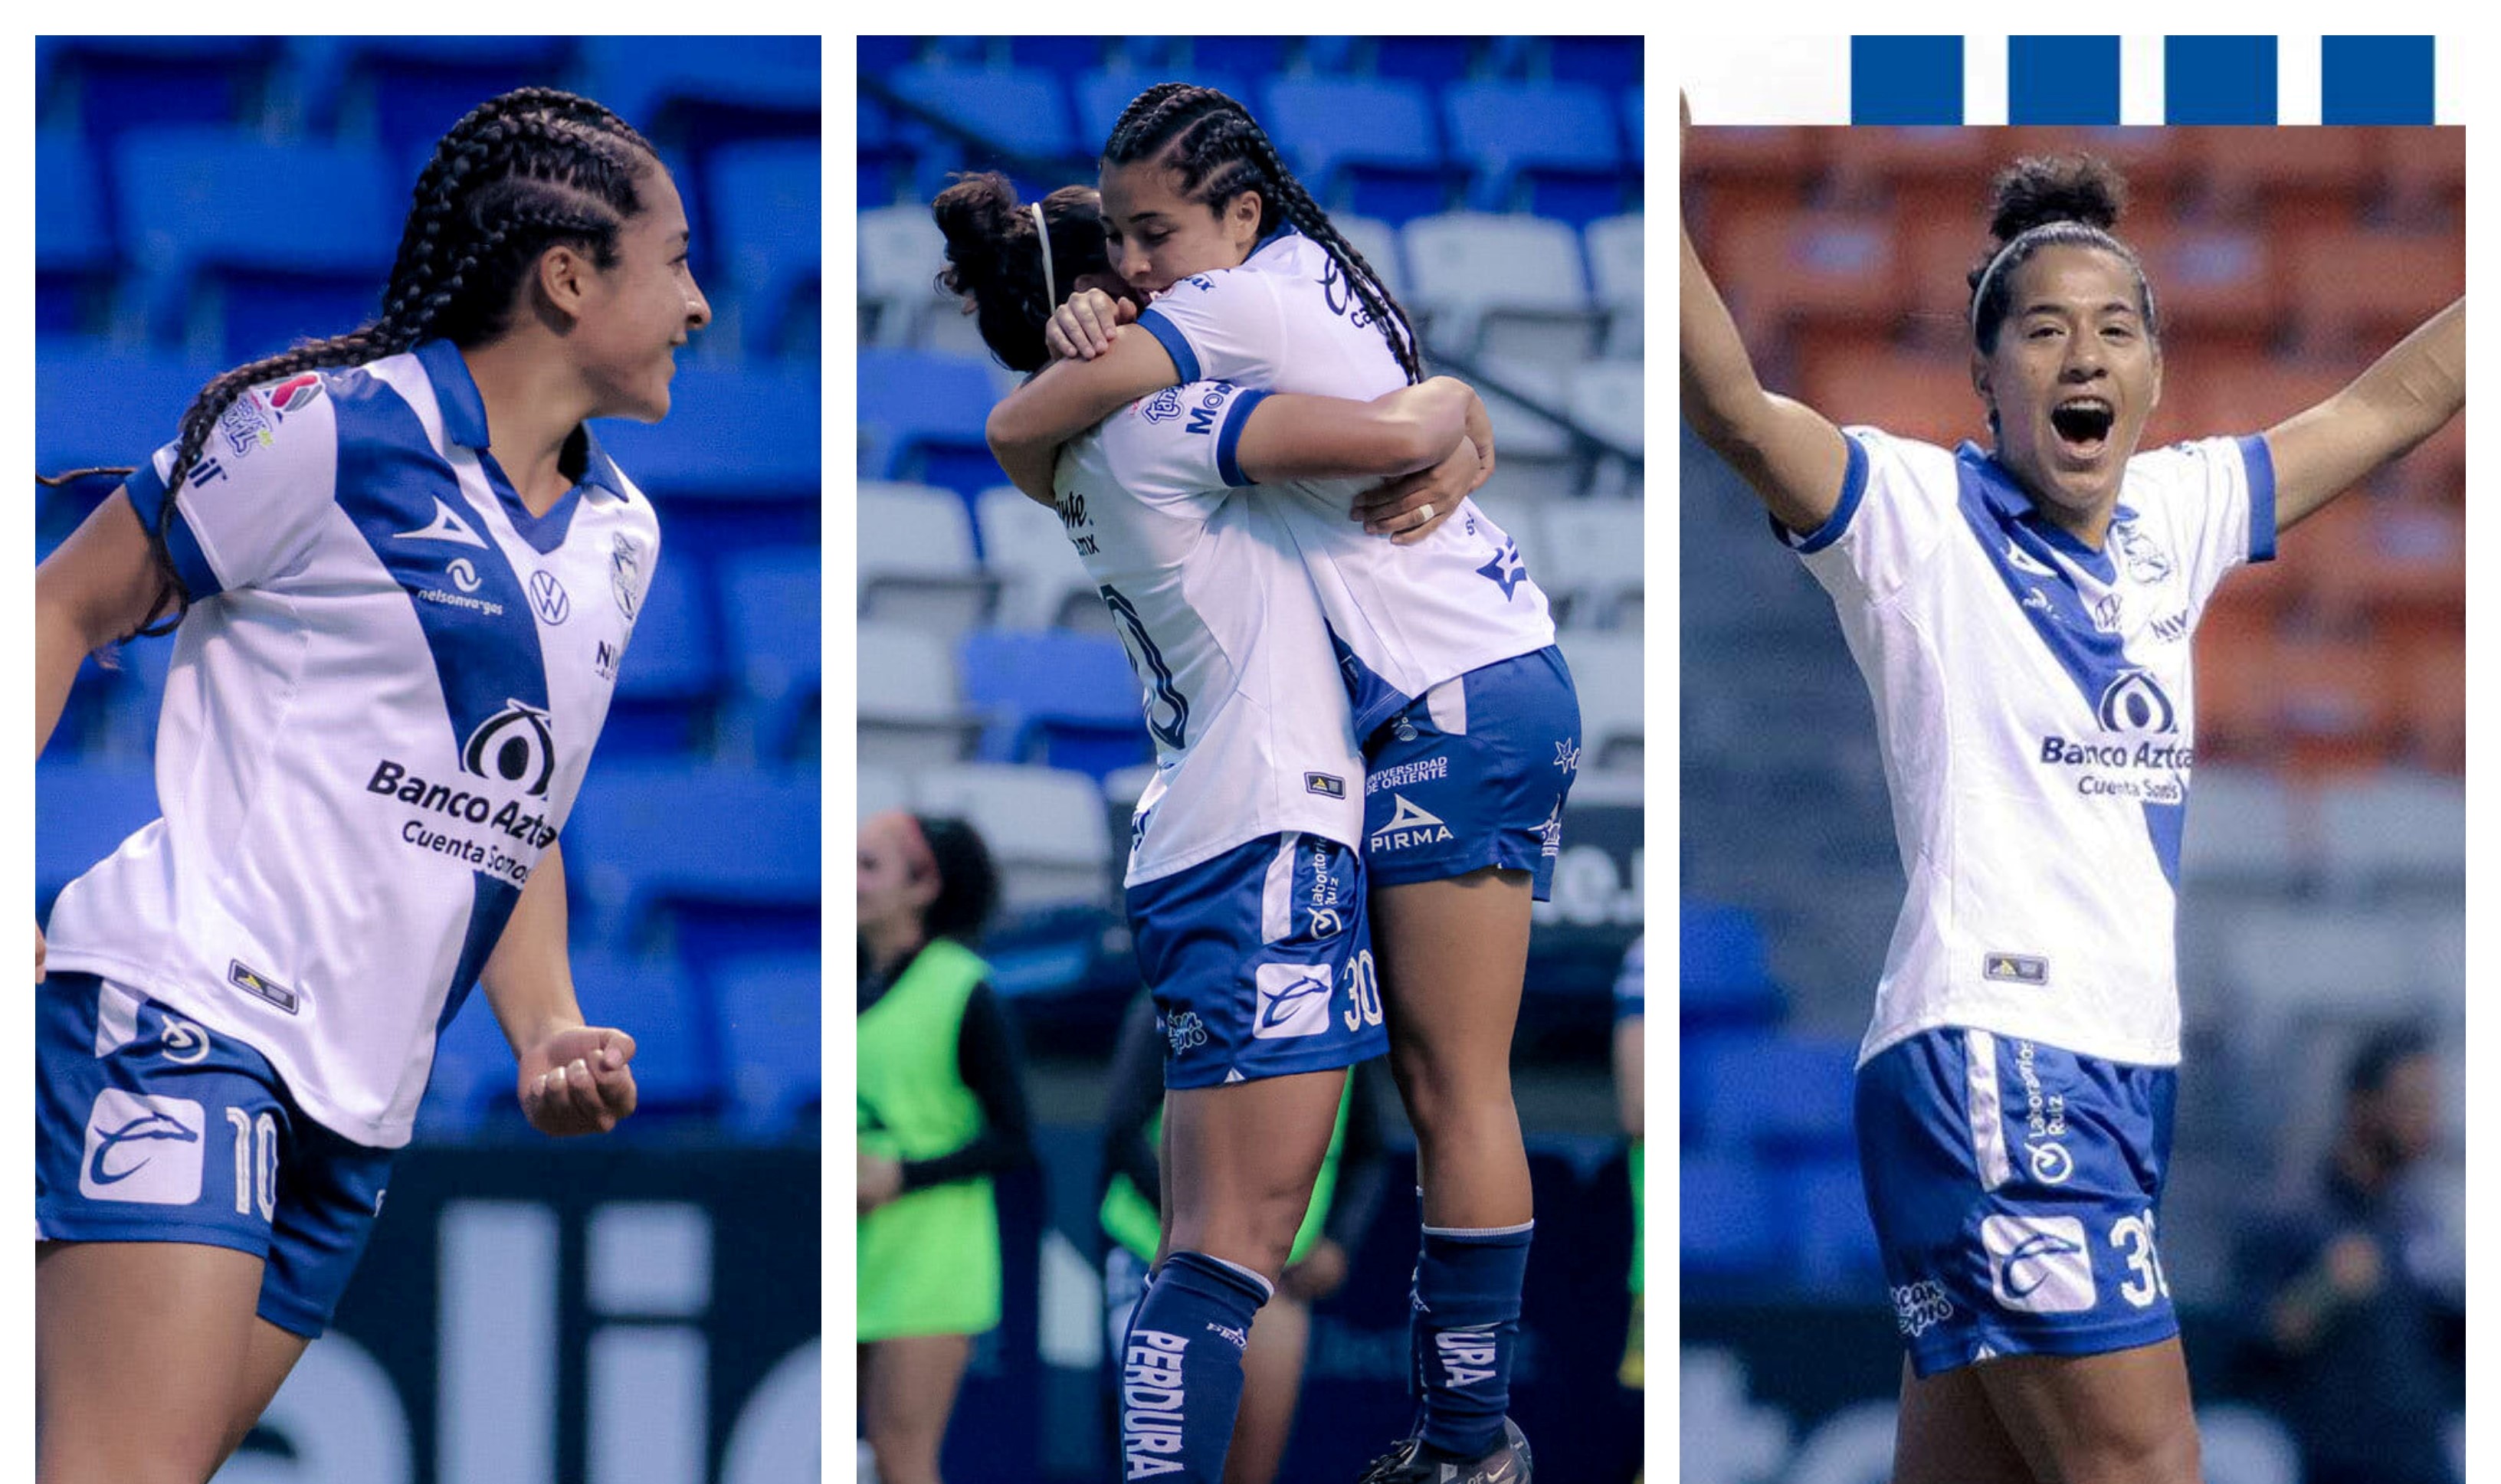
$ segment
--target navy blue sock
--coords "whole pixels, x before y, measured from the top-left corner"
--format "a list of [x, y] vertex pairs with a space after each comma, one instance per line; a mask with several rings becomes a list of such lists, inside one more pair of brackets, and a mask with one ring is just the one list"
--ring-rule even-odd
[[1453, 1458], [1474, 1460], [1501, 1445], [1513, 1359], [1517, 1349], [1522, 1287], [1534, 1222], [1517, 1227], [1477, 1232], [1424, 1228], [1411, 1308], [1416, 1309], [1411, 1335], [1419, 1335], [1424, 1418], [1421, 1435], [1427, 1447]]
[[1220, 1484], [1243, 1390], [1242, 1355], [1255, 1312], [1271, 1296], [1268, 1283], [1250, 1270], [1195, 1252], [1173, 1253], [1157, 1271], [1132, 1317], [1120, 1359], [1122, 1480], [1159, 1479], [1179, 1484]]

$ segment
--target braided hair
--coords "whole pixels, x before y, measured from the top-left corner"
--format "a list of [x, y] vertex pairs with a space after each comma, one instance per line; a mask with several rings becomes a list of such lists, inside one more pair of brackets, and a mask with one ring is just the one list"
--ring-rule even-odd
[[1117, 120], [1101, 157], [1106, 168], [1153, 159], [1180, 173], [1183, 196], [1217, 210], [1244, 190], [1261, 199], [1263, 231], [1286, 220], [1319, 245], [1344, 272], [1348, 284], [1388, 345], [1411, 383], [1424, 379], [1417, 339], [1410, 321], [1363, 256], [1344, 238], [1281, 157], [1270, 139], [1242, 104], [1217, 89], [1180, 82], [1166, 82], [1150, 87], [1134, 98]]
[[[351, 366], [405, 351], [438, 337], [467, 347], [490, 340], [507, 329], [517, 292], [547, 247], [562, 244], [582, 247], [602, 270], [615, 265], [620, 229], [644, 208], [637, 184], [658, 162], [651, 144], [614, 114], [589, 100], [553, 88], [524, 86], [474, 108], [444, 136], [417, 180], [379, 317], [349, 333], [314, 340], [227, 371], [203, 386], [183, 416], [168, 486], [149, 538], [171, 613], [141, 634], [160, 634], [175, 626], [190, 600], [166, 544], [178, 491], [200, 458], [210, 432], [230, 405], [255, 385], [315, 370]], [[100, 474], [128, 475], [131, 469], [80, 470], [48, 482]]]

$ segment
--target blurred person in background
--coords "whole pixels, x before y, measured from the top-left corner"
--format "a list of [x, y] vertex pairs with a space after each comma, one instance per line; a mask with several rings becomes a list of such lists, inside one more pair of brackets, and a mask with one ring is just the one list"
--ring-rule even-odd
[[[1273, 1484], [1292, 1433], [1312, 1326], [1312, 1307], [1338, 1290], [1348, 1274], [1352, 1248], [1377, 1212], [1384, 1183], [1384, 1092], [1378, 1061], [1357, 1064], [1347, 1079], [1330, 1143], [1274, 1298], [1260, 1310], [1243, 1356], [1244, 1393], [1223, 1477], [1225, 1484]], [[1142, 996], [1126, 1017], [1111, 1064], [1104, 1131], [1105, 1192], [1098, 1211], [1107, 1241], [1104, 1257], [1105, 1303], [1112, 1360], [1107, 1396], [1117, 1405], [1120, 1345], [1161, 1242], [1161, 1184], [1158, 1165], [1164, 1096], [1161, 1067], [1164, 1048], [1150, 998]]]
[[[1580, 762], [1580, 706], [1546, 603], [1517, 544], [1465, 496], [1482, 484], [1488, 464], [1412, 512], [1354, 502], [1362, 529], [1345, 517], [1345, 502], [1280, 501], [1341, 650], [1367, 774], [1366, 849], [1395, 1076], [1417, 1139], [1423, 1210], [1411, 1300], [1411, 1366], [1417, 1404], [1408, 1435], [1364, 1472], [1365, 1484], [1501, 1484], [1531, 1469], [1528, 1443], [1506, 1414], [1534, 1215], [1529, 1170], [1509, 1074], [1535, 901], [1548, 899], [1565, 801]], [[1416, 333], [1374, 269], [1339, 232], [1244, 105], [1215, 88], [1166, 82], [1137, 95], [1103, 146], [1100, 181], [1115, 266], [1130, 293], [1080, 293], [1052, 314], [1050, 350], [1061, 357], [992, 412], [988, 440], [1013, 480], [1038, 498], [1048, 492], [1058, 445], [1139, 397], [1207, 378], [1268, 390], [1372, 398], [1425, 379]]]
[[998, 898], [998, 874], [984, 841], [964, 821], [889, 810], [863, 821], [858, 840], [857, 1332], [861, 1422], [882, 1484], [938, 1484], [940, 1451], [974, 1338], [1001, 1322], [1002, 1271], [994, 1179], [1032, 1161], [1027, 1104], [1017, 1039], [984, 962], [972, 949]]
[[2343, 1115], [2333, 1142], [2297, 1197], [2245, 1234], [2238, 1256], [2239, 1286], [2250, 1325], [2251, 1369], [2284, 1397], [2282, 1410], [2300, 1441], [2306, 1484], [2456, 1484], [2444, 1437], [2447, 1419], [2462, 1405], [2465, 1312], [2455, 1234], [2424, 1202], [2416, 1175], [2439, 1148], [2444, 1100], [2440, 1066], [2431, 1038], [2419, 1028], [2401, 1026], [2374, 1031], [2354, 1052], [2345, 1072]]
[[163, 815], [62, 892], [37, 946], [37, 1240], [39, 1476], [46, 1481], [199, 1481], [238, 1448], [310, 1342], [326, 1330], [378, 1219], [395, 1152], [408, 1143], [440, 1030], [479, 984], [520, 1063], [516, 1088], [528, 1122], [550, 1136], [606, 1133], [636, 1108], [632, 1037], [585, 1023], [571, 977], [560, 827], [573, 807], [615, 683], [590, 664], [591, 644], [622, 651], [658, 550], [651, 506], [599, 448], [586, 418], [665, 416], [677, 351], [712, 315], [688, 265], [684, 203], [648, 141], [599, 104], [555, 89], [522, 88], [480, 104], [443, 136], [418, 178], [378, 319], [223, 373], [195, 397], [172, 445], [129, 476], [36, 573], [38, 751], [50, 739], [83, 655], [171, 624], [179, 637], [157, 742]]
[[[1327, 504], [1333, 520], [1361, 485], [1417, 469], [1446, 469], [1463, 492], [1489, 463], [1490, 437], [1476, 394], [1447, 378], [1393, 383], [1370, 401], [1284, 394], [1215, 380], [1132, 402], [1079, 437], [1030, 498], [1051, 505], [1121, 632], [1158, 766], [1133, 815], [1124, 907], [1165, 1046], [1161, 1244], [1121, 1347], [1121, 1451], [1140, 1475], [1176, 1471], [1181, 1484], [1217, 1484], [1235, 1433], [1250, 1331], [1281, 1283], [1342, 1108], [1346, 1069], [1381, 1053], [1388, 1039], [1370, 937], [1361, 759], [1320, 601], [1279, 514], [1309, 500]], [[1043, 371], [1045, 327], [1066, 295], [1109, 277], [1102, 200], [1090, 186], [1067, 186], [1021, 206], [1004, 176], [964, 176], [932, 203], [950, 263], [941, 281], [964, 297], [994, 355], [1012, 371]]]
[[1620, 1385], [1635, 1391], [1646, 1390], [1646, 1284], [1644, 1253], [1646, 1168], [1644, 1078], [1646, 985], [1645, 938], [1636, 939], [1624, 957], [1615, 986], [1614, 1077], [1617, 1097], [1619, 1124], [1628, 1140], [1627, 1165], [1633, 1225], [1633, 1237], [1627, 1282], [1630, 1295], [1630, 1317], [1625, 1348], [1617, 1373]]
[[1781, 539], [1828, 591], [1873, 699], [1908, 888], [1859, 1057], [1855, 1108], [1862, 1179], [1907, 1352], [1895, 1453], [1896, 1484], [2023, 1478], [2193, 1484], [2200, 1472], [2195, 1418], [2154, 1225], [2171, 1143], [2180, 1046], [2174, 931], [2178, 845], [2194, 752], [2190, 636], [2213, 589], [2233, 568], [2273, 557], [2278, 535], [2441, 428], [2464, 407], [2464, 302], [2439, 313], [2340, 392], [2259, 434], [2138, 450], [2164, 380], [2159, 302], [2134, 251], [2115, 234], [2124, 184], [2098, 159], [2021, 159], [1997, 178], [1986, 245], [1969, 273], [1970, 379], [1992, 445], [1945, 450], [1868, 427], [1838, 428], [1815, 409], [1767, 390], [1687, 232], [1681, 237], [1681, 409], [1696, 434], [1754, 488]]

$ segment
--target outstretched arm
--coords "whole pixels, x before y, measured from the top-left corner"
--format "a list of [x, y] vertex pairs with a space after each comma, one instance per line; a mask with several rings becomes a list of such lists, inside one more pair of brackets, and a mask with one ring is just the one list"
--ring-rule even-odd
[[985, 435], [992, 452], [1012, 481], [1028, 496], [1050, 504], [1057, 447], [1136, 398], [1181, 381], [1172, 357], [1152, 335], [1134, 330], [1117, 335], [1108, 350], [1091, 360], [1056, 360], [995, 407], [986, 421]]
[[2278, 531], [2290, 528], [2383, 464], [2405, 453], [2437, 431], [2463, 409], [2465, 398], [2465, 311], [2462, 297], [2425, 322], [2335, 395], [2269, 429], [2265, 437], [2274, 469]]
[[1810, 407], [1763, 389], [1731, 317], [1705, 270], [1688, 234], [1681, 229], [1680, 364], [1682, 412], [1698, 437], [1730, 463], [1783, 525], [1797, 533], [1813, 532], [1830, 518], [1839, 504], [1848, 464], [1847, 444], [1836, 426]]

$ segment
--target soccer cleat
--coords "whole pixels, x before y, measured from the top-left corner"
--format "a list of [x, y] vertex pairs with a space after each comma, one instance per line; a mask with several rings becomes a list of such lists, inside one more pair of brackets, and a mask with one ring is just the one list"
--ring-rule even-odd
[[1392, 1452], [1374, 1461], [1356, 1484], [1530, 1484], [1532, 1470], [1531, 1448], [1517, 1425], [1505, 1417], [1503, 1446], [1475, 1462], [1426, 1460], [1420, 1438], [1406, 1438]]

